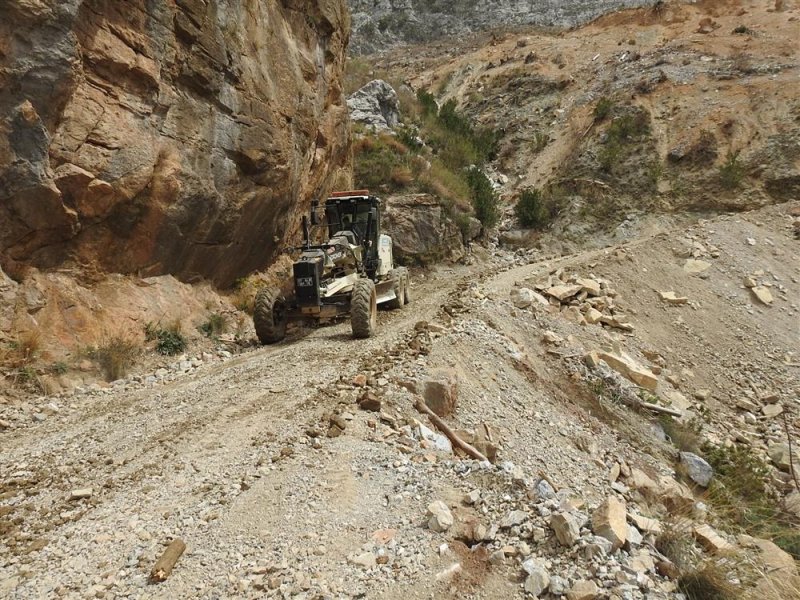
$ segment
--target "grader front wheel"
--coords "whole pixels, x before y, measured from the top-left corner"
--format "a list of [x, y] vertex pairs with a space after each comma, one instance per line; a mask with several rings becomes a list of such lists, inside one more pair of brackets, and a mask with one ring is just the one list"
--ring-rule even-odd
[[377, 329], [377, 295], [374, 282], [372, 280], [364, 278], [357, 281], [352, 292], [351, 305], [351, 324], [354, 338], [368, 338], [373, 336]]
[[284, 339], [288, 322], [287, 302], [279, 290], [275, 288], [262, 288], [256, 295], [254, 310], [254, 325], [259, 341], [263, 344], [271, 344], [276, 343]]

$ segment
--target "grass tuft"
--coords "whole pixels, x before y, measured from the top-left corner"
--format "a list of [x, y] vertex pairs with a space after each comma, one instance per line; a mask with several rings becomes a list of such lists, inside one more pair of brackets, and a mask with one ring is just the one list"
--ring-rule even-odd
[[228, 327], [227, 317], [221, 313], [216, 312], [211, 314], [205, 322], [199, 328], [202, 333], [208, 337], [213, 338], [217, 338], [226, 332]]
[[727, 578], [727, 574], [723, 568], [713, 563], [707, 563], [683, 575], [678, 579], [678, 587], [688, 600], [736, 600], [741, 598], [741, 588], [732, 584]]
[[128, 373], [142, 352], [142, 348], [138, 341], [123, 335], [114, 335], [89, 352], [89, 356], [101, 367], [108, 381], [114, 381], [124, 378]]

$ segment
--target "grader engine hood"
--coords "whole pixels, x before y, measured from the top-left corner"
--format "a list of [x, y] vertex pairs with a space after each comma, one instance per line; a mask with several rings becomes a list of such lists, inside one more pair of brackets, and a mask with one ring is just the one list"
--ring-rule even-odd
[[320, 287], [323, 277], [325, 262], [325, 253], [321, 250], [311, 250], [303, 253], [300, 259], [294, 263], [293, 269], [295, 289], [295, 293], [298, 303], [302, 306], [311, 306], [320, 304]]

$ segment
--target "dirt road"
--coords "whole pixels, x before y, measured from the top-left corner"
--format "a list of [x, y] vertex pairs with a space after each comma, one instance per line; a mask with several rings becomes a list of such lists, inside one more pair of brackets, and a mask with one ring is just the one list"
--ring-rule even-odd
[[[401, 311], [380, 312], [380, 335], [367, 341], [352, 341], [347, 323], [304, 332], [277, 346], [252, 350], [221, 364], [208, 365], [168, 383], [132, 390], [76, 395], [64, 401], [45, 421], [2, 433], [0, 468], [0, 596], [15, 598], [200, 598], [263, 597], [332, 598], [523, 597], [529, 560], [542, 560], [564, 588], [589, 577], [632, 598], [674, 598], [675, 583], [646, 568], [649, 546], [596, 556], [576, 550], [597, 543], [588, 526], [590, 510], [612, 494], [627, 499], [628, 510], [659, 517], [628, 478], [624, 486], [608, 473], [634, 468], [665, 489], [674, 489], [674, 453], [656, 419], [627, 410], [593, 388], [582, 360], [586, 351], [616, 345], [647, 365], [647, 356], [661, 356], [660, 394], [671, 399], [680, 391], [689, 413], [702, 421], [705, 437], [722, 441], [746, 432], [759, 452], [781, 437], [779, 423], [764, 414], [752, 428], [735, 402], [743, 397], [761, 401], [749, 388], [774, 392], [790, 414], [798, 380], [790, 342], [797, 333], [798, 256], [786, 206], [719, 219], [612, 248], [549, 261], [532, 261], [499, 252], [470, 267], [439, 270], [415, 281], [413, 302]], [[559, 268], [580, 275], [597, 272], [617, 287], [616, 302], [631, 316], [634, 332], [577, 325], [555, 310], [513, 307], [508, 295], [516, 285], [531, 285]], [[403, 384], [441, 367], [458, 376], [459, 408], [449, 422], [461, 431], [488, 430], [499, 448], [499, 461], [491, 467], [441, 452], [420, 437], [412, 397]], [[148, 573], [168, 542], [178, 536], [189, 546], [166, 583], [148, 584]], [[583, 526], [577, 549], [563, 549], [552, 535], [550, 514], [568, 509]], [[436, 499], [448, 504], [457, 523], [441, 534], [427, 527], [426, 507]], [[351, 380], [360, 373], [383, 404], [381, 414], [361, 411], [355, 401], [362, 391]], [[759, 305], [741, 277], [749, 275], [772, 286], [773, 306]], [[686, 273], [683, 245], [709, 263], [702, 277]], [[657, 297], [663, 287], [689, 295], [689, 304], [671, 308]], [[327, 437], [331, 414], [346, 426], [338, 437]], [[70, 500], [72, 490], [91, 487], [91, 498]], [[467, 492], [478, 492], [479, 500], [462, 501]]]

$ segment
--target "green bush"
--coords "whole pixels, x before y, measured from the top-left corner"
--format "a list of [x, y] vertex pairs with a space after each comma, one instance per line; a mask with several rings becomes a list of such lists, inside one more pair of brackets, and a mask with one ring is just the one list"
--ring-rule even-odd
[[467, 181], [471, 191], [472, 203], [475, 213], [475, 215], [485, 228], [490, 228], [497, 224], [500, 214], [497, 196], [489, 180], [481, 170], [476, 168], [472, 168], [467, 171]]
[[435, 97], [430, 93], [424, 90], [418, 90], [417, 97], [422, 109], [422, 114], [425, 116], [437, 116], [439, 109]]
[[381, 135], [366, 135], [354, 143], [354, 180], [356, 187], [375, 190], [389, 188], [390, 192], [405, 189], [405, 180], [393, 176], [401, 170], [410, 170], [413, 164], [410, 159], [409, 150], [404, 144], [391, 136], [383, 134]]
[[145, 325], [145, 338], [147, 342], [156, 341], [156, 351], [160, 354], [169, 356], [178, 354], [184, 351], [188, 344], [187, 340], [182, 334], [180, 330], [180, 324], [177, 322], [167, 329], [161, 327], [160, 323], [154, 323], [150, 322]]
[[646, 135], [649, 131], [649, 122], [648, 115], [642, 111], [637, 111], [635, 115], [627, 114], [620, 117], [614, 120], [608, 130], [607, 134], [609, 141], [626, 142], [636, 137], [640, 137]]
[[159, 354], [171, 356], [176, 355], [184, 351], [187, 346], [187, 341], [183, 335], [178, 331], [174, 330], [160, 330], [157, 336], [158, 342], [156, 346], [156, 350]]
[[53, 374], [60, 375], [64, 375], [69, 372], [69, 367], [66, 362], [58, 361], [51, 366], [51, 370]]
[[753, 536], [768, 538], [796, 559], [800, 559], [800, 518], [782, 509], [770, 492], [769, 486], [770, 468], [750, 447], [735, 445], [729, 447], [705, 445], [702, 452], [715, 473], [707, 494], [708, 502], [718, 514], [727, 520], [730, 525]]
[[729, 153], [724, 164], [719, 168], [719, 180], [723, 188], [728, 189], [735, 189], [740, 187], [745, 174], [745, 169], [739, 161], [739, 155], [737, 151], [733, 153]]
[[598, 160], [601, 170], [607, 173], [611, 173], [622, 157], [623, 150], [622, 145], [619, 141], [609, 139], [601, 149], [598, 155]]
[[515, 215], [519, 224], [523, 227], [537, 229], [543, 228], [553, 220], [557, 213], [557, 208], [556, 204], [550, 196], [538, 189], [527, 189], [522, 191], [519, 199], [515, 207]]
[[594, 115], [594, 120], [597, 122], [605, 120], [611, 113], [614, 107], [614, 104], [612, 100], [606, 97], [601, 97], [595, 107], [593, 115]]

